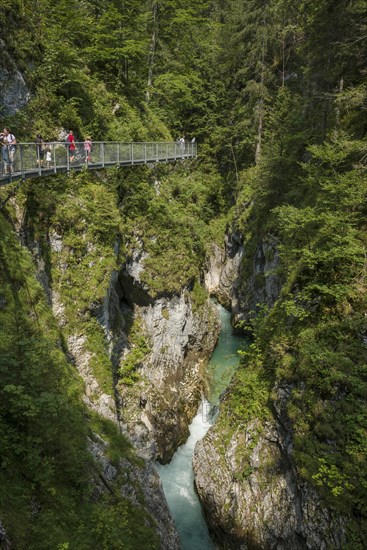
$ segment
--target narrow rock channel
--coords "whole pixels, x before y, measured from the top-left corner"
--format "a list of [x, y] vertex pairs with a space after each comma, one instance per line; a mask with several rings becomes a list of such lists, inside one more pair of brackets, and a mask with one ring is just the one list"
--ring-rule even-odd
[[161, 478], [165, 495], [180, 536], [181, 545], [183, 550], [210, 550], [216, 548], [211, 540], [208, 530], [194, 486], [194, 475], [192, 465], [193, 454], [196, 443], [203, 438], [215, 421], [217, 407], [220, 395], [225, 389], [238, 365], [239, 357], [236, 353], [243, 342], [243, 338], [233, 334], [230, 319], [230, 313], [218, 304], [221, 326], [221, 330], [217, 345], [208, 365], [209, 393], [208, 400], [203, 400], [195, 417], [190, 426], [190, 435], [186, 443], [179, 448], [170, 463], [162, 466], [158, 463], [158, 471]]

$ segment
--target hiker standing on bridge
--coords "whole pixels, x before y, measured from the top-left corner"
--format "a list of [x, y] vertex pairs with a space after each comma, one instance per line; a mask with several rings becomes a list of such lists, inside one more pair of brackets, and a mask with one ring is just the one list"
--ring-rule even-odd
[[185, 151], [185, 136], [183, 136], [179, 139], [180, 149], [182, 153]]
[[46, 167], [49, 169], [51, 166], [52, 158], [52, 154], [51, 147], [49, 144], [46, 149]]
[[45, 150], [44, 152], [44, 141], [42, 135], [41, 136], [40, 134], [36, 136], [35, 144], [36, 143], [37, 162], [38, 166], [42, 168], [43, 167]]
[[84, 145], [85, 159], [87, 165], [90, 161], [91, 163], [91, 154], [92, 142], [90, 137], [88, 136], [87, 135], [85, 142], [84, 140]]
[[3, 151], [2, 153], [4, 165], [5, 165], [6, 173], [10, 174], [14, 172], [13, 167], [14, 157], [16, 149], [16, 139], [14, 135], [10, 132], [9, 128], [5, 127], [3, 131], [0, 135], [1, 143], [3, 146]]
[[73, 130], [70, 130], [66, 140], [68, 143], [70, 158], [70, 162], [73, 162], [75, 158], [76, 151], [75, 138], [74, 140]]

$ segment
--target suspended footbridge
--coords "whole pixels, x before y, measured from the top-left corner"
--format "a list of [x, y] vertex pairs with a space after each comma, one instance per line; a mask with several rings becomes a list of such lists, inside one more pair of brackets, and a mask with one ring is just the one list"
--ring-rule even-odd
[[83, 169], [93, 170], [116, 166], [120, 167], [174, 161], [197, 157], [197, 148], [196, 143], [160, 142], [136, 142], [132, 143], [114, 142], [93, 142], [90, 153], [85, 148], [84, 142], [75, 142], [75, 149], [70, 149], [70, 144], [66, 142], [51, 142], [40, 145], [36, 143], [17, 143], [12, 164], [1, 162], [0, 179], [0, 186], [19, 180], [49, 176], [53, 174], [85, 170]]

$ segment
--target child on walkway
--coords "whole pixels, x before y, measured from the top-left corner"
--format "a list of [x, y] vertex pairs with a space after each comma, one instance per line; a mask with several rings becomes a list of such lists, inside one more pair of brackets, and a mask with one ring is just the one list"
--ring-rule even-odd
[[52, 160], [51, 149], [49, 145], [46, 149], [46, 165], [47, 169], [50, 169]]
[[85, 160], [87, 165], [90, 161], [91, 163], [91, 152], [92, 142], [90, 137], [88, 136], [87, 136], [85, 141], [84, 142]]

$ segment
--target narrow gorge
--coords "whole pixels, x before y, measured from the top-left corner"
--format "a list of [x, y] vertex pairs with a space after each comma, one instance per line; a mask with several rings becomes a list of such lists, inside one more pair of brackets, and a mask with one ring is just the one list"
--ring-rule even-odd
[[219, 316], [221, 324], [221, 329], [215, 350], [206, 369], [207, 384], [206, 397], [203, 397], [197, 413], [190, 426], [190, 435], [187, 441], [177, 451], [169, 464], [158, 468], [164, 491], [179, 533], [183, 550], [199, 550], [203, 548], [214, 549], [215, 547], [210, 537], [195, 487], [193, 467], [192, 463], [194, 451], [198, 442], [204, 437], [208, 430], [215, 422], [218, 412], [220, 396], [226, 388], [239, 363], [238, 350], [245, 345], [242, 337], [234, 335], [231, 324], [230, 313], [218, 305]]
[[[367, 139], [366, 4], [364, 0], [186, 0], [90, 0], [16, 0], [2, 4], [0, 13], [0, 550], [207, 550], [364, 550], [367, 538], [367, 348], [366, 299]], [[117, 142], [130, 154], [131, 165], [105, 166], [105, 143], [113, 152]], [[166, 156], [133, 159], [135, 151], [158, 151], [161, 143]], [[191, 157], [168, 156], [168, 143], [173, 151], [198, 150]], [[68, 160], [57, 173], [55, 151]], [[27, 161], [40, 178], [24, 172]]]

